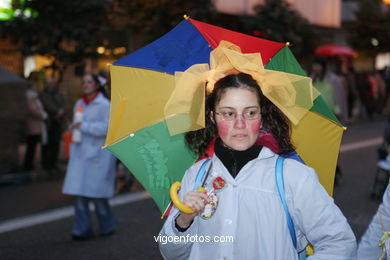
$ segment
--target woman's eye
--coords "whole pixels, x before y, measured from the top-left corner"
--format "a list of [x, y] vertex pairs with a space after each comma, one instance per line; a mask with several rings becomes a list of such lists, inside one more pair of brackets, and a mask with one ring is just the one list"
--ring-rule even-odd
[[259, 112], [256, 110], [250, 110], [245, 113], [247, 118], [253, 118], [257, 117]]
[[234, 112], [224, 112], [222, 113], [224, 117], [229, 117], [227, 118], [234, 117]]

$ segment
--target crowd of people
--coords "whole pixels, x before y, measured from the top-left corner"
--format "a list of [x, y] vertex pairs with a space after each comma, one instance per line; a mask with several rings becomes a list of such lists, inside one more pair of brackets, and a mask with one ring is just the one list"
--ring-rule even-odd
[[315, 59], [309, 72], [310, 77], [313, 79], [313, 84], [321, 93], [329, 107], [337, 117], [341, 123], [345, 125], [361, 120], [373, 119], [379, 116], [390, 116], [390, 100], [388, 100], [390, 91], [390, 67], [386, 67], [381, 70], [377, 70], [370, 72], [357, 72], [349, 61], [346, 66], [341, 66], [340, 61], [336, 60], [328, 61], [325, 59], [320, 58]]
[[27, 92], [27, 99], [29, 111], [27, 122], [26, 151], [23, 165], [25, 171], [33, 171], [37, 166], [35, 160], [37, 145], [41, 143], [41, 168], [50, 172], [53, 171], [58, 170], [58, 161], [62, 136], [65, 126], [65, 110], [66, 110], [64, 97], [59, 90], [58, 85], [55, 79], [50, 77], [46, 79], [45, 78], [43, 90], [39, 91], [39, 73], [34, 71], [30, 73], [28, 78], [29, 84], [29, 88]]

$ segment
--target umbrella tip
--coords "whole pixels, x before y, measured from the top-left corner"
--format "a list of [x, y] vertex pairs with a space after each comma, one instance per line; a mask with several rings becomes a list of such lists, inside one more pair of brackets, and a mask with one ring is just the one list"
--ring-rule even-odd
[[286, 46], [288, 47], [292, 45], [291, 44], [290, 42], [286, 42], [285, 45]]
[[184, 19], [188, 20], [189, 18], [189, 16], [185, 14], [183, 15]]

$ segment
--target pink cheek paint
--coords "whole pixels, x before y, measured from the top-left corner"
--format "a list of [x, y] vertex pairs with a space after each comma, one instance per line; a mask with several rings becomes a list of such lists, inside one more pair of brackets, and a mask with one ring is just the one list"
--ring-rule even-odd
[[217, 123], [217, 127], [219, 136], [222, 138], [226, 138], [228, 135], [231, 127], [231, 123], [229, 122], [224, 121], [220, 121], [218, 122]]
[[261, 120], [260, 119], [258, 120], [253, 120], [251, 123], [250, 128], [251, 134], [258, 134], [260, 129], [261, 124]]

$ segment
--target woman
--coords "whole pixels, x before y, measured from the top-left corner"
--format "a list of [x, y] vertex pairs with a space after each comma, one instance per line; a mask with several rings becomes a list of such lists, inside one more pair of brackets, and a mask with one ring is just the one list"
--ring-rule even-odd
[[[190, 147], [201, 156], [214, 148], [211, 160], [212, 169], [205, 185], [207, 194], [193, 191], [196, 176], [204, 160], [200, 161], [187, 170], [183, 178], [180, 196], [185, 204], [196, 211], [191, 214], [181, 213], [175, 207], [160, 232], [161, 236], [178, 236], [182, 239], [173, 243], [159, 243], [160, 251], [165, 259], [297, 259], [297, 252], [305, 248], [307, 239], [314, 247], [315, 252], [311, 259], [354, 259], [356, 247], [355, 238], [345, 218], [321, 185], [314, 170], [292, 159], [285, 159], [284, 164], [284, 183], [288, 208], [294, 222], [298, 241], [297, 250], [293, 245], [282, 204], [275, 183], [275, 163], [278, 156], [271, 149], [273, 145], [262, 146], [261, 129], [266, 129], [276, 140], [279, 153], [285, 156], [294, 150], [290, 137], [290, 127], [287, 119], [281, 111], [263, 95], [258, 83], [249, 74], [239, 73], [226, 76], [216, 82], [213, 90], [206, 100], [206, 128], [187, 134], [186, 139]], [[206, 205], [210, 204], [210, 199], [213, 192], [219, 199], [213, 215], [208, 218], [201, 217]], [[216, 191], [215, 182], [218, 178], [227, 183]], [[216, 242], [227, 239], [227, 242]]]
[[94, 204], [99, 223], [101, 235], [109, 235], [114, 233], [116, 226], [116, 220], [107, 200], [114, 195], [115, 169], [115, 159], [108, 150], [103, 150], [100, 148], [104, 145], [109, 119], [109, 102], [99, 90], [99, 80], [94, 74], [85, 74], [82, 79], [82, 86], [83, 98], [77, 101], [74, 107], [74, 113], [82, 111], [82, 121], [73, 123], [71, 128], [81, 130], [81, 140], [71, 144], [70, 158], [63, 188], [63, 193], [76, 196], [74, 205], [75, 209], [75, 221], [72, 232], [72, 238], [75, 240], [81, 240], [91, 238], [93, 234], [89, 209], [89, 203], [91, 200]]

